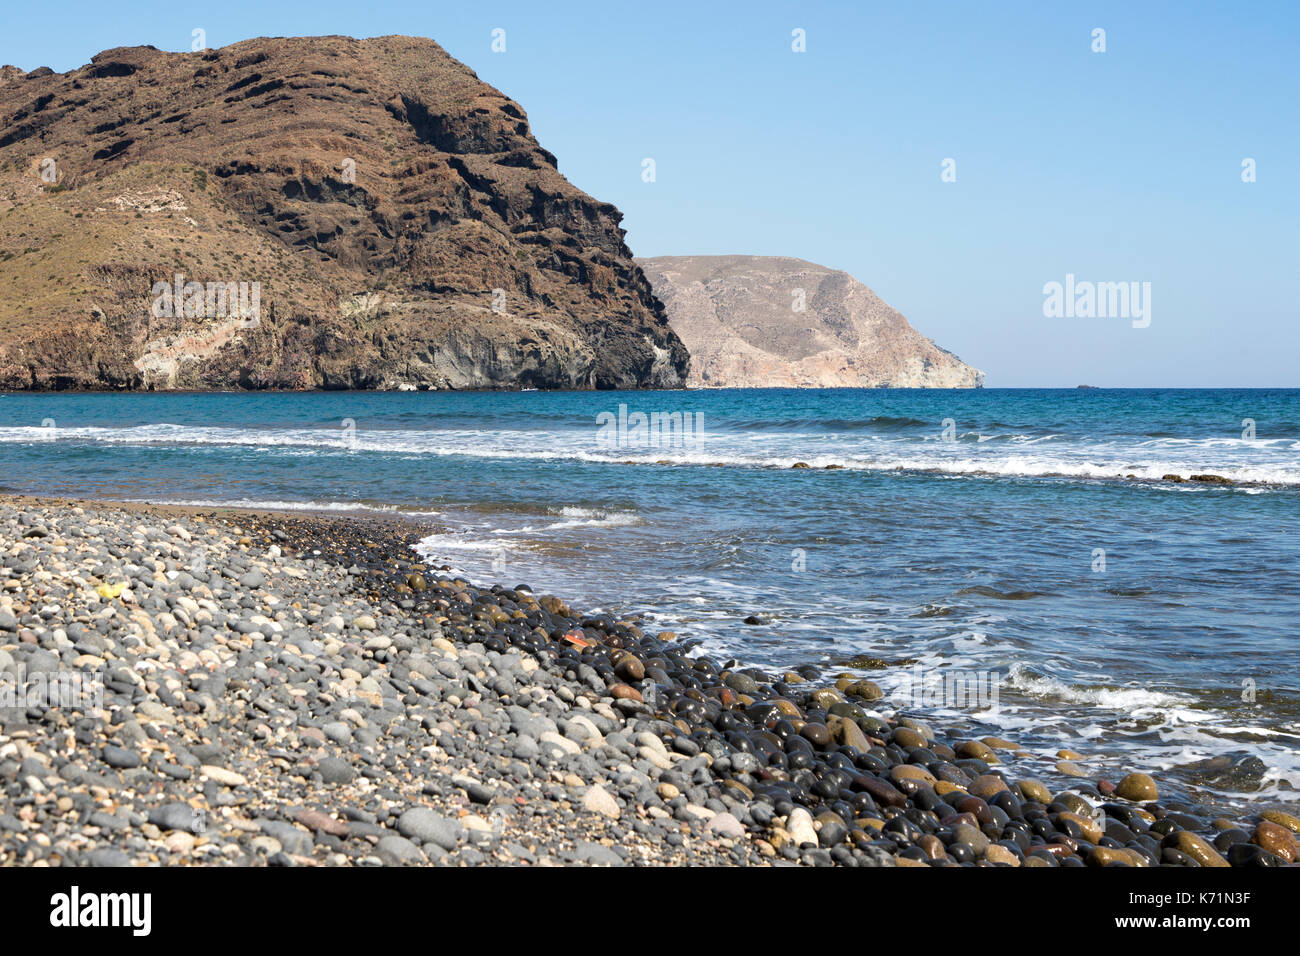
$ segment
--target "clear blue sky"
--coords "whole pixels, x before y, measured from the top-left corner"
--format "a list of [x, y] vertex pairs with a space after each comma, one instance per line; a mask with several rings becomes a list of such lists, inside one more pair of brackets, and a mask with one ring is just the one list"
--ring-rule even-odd
[[[213, 47], [260, 35], [429, 35], [528, 110], [535, 134], [575, 185], [623, 209], [629, 244], [637, 255], [741, 253], [796, 256], [852, 272], [939, 343], [986, 371], [990, 386], [1300, 386], [1300, 3], [1131, 2], [678, 3], [428, 2], [90, 3], [8, 5], [0, 62], [68, 71], [106, 47], [141, 44], [185, 51], [197, 26]], [[1069, 273], [1083, 280], [1152, 282], [1151, 325], [1137, 330], [1125, 319], [1044, 318], [1042, 286]], [[792, 29], [806, 30], [807, 53], [791, 52]], [[491, 52], [491, 30], [506, 30], [506, 53]], [[1241, 182], [1241, 162], [1256, 159], [1257, 182]], [[941, 162], [955, 159], [957, 182], [941, 183]], [[1092, 52], [1092, 30], [1106, 29], [1106, 53]], [[657, 181], [641, 181], [645, 157], [656, 160]]]

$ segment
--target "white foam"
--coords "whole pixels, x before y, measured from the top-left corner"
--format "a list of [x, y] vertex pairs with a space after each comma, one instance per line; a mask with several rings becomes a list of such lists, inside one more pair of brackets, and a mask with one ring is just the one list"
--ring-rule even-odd
[[272, 499], [164, 499], [130, 498], [125, 500], [139, 503], [188, 507], [217, 508], [236, 508], [265, 511], [352, 512], [401, 514], [416, 517], [437, 517], [440, 513], [436, 511], [403, 509], [393, 505], [338, 501], [296, 501]]
[[[1178, 705], [1190, 703], [1190, 698], [1168, 693], [1139, 688], [1078, 687], [1052, 677], [1033, 675], [1022, 662], [1015, 662], [1008, 671], [1007, 685], [1027, 696], [1043, 699], [1051, 699], [1071, 704], [1082, 704], [1139, 715], [1159, 712], [1167, 714], [1183, 714]], [[1189, 721], [1195, 712], [1185, 712]]]
[[485, 538], [466, 535], [452, 532], [431, 534], [423, 538], [414, 547], [423, 557], [434, 557], [441, 551], [445, 550], [505, 554], [521, 547], [520, 542], [499, 538]]
[[[956, 476], [1043, 477], [1115, 479], [1131, 475], [1156, 482], [1168, 473], [1185, 478], [1207, 471], [1240, 483], [1300, 487], [1300, 468], [1291, 455], [1277, 453], [1300, 446], [1290, 438], [1249, 441], [1234, 439], [1193, 439], [1119, 440], [1062, 442], [1053, 456], [1007, 452], [1011, 449], [1062, 437], [1013, 435], [1007, 444], [994, 440], [1005, 436], [973, 436], [974, 440], [945, 445], [933, 437], [830, 436], [777, 433], [707, 435], [690, 447], [603, 449], [597, 444], [594, 429], [580, 427], [527, 430], [496, 429], [358, 430], [350, 434], [334, 428], [261, 429], [160, 423], [112, 428], [95, 426], [48, 429], [34, 426], [0, 427], [0, 443], [84, 441], [121, 445], [220, 445], [339, 454], [376, 453], [505, 460], [577, 461], [604, 464], [718, 465], [757, 468], [789, 468], [800, 461], [820, 470], [832, 465], [846, 470], [931, 472]], [[1199, 452], [1225, 448], [1240, 452], [1229, 461]], [[1180, 453], [1151, 459], [1144, 450], [1153, 448]], [[766, 454], [753, 452], [760, 445]]]
[[582, 527], [622, 527], [642, 524], [640, 516], [632, 512], [608, 511], [578, 507], [564, 507], [557, 510], [558, 514], [567, 519], [543, 526], [540, 531], [551, 531]]

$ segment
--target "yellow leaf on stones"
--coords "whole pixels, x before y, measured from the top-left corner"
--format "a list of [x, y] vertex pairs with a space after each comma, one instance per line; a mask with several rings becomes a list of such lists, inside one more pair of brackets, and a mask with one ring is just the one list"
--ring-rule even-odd
[[126, 586], [125, 582], [113, 584], [101, 584], [96, 587], [96, 592], [102, 597], [108, 599], [114, 599], [118, 598]]

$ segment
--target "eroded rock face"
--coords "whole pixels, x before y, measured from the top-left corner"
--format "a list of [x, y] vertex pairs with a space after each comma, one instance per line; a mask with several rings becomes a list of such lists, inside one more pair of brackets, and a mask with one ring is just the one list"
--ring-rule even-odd
[[670, 322], [692, 355], [689, 385], [720, 387], [980, 387], [985, 376], [910, 327], [905, 318], [849, 274], [794, 258], [746, 256], [677, 256], [637, 259], [667, 310]]
[[[253, 40], [199, 53], [164, 53], [150, 47], [114, 48], [68, 74], [0, 68], [0, 319], [0, 388], [280, 388], [675, 387], [686, 380], [689, 358], [624, 242], [620, 211], [574, 188], [532, 136], [523, 110], [429, 40], [395, 36], [361, 40], [339, 37]], [[191, 311], [157, 309], [155, 283], [176, 283], [258, 283], [260, 308], [254, 321], [209, 302]]]

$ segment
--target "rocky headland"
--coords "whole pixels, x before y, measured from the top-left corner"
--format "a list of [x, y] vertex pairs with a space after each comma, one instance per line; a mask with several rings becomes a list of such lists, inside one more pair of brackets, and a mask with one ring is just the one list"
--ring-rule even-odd
[[[333, 37], [256, 39], [193, 53], [167, 53], [148, 46], [111, 49], [69, 73], [0, 67], [0, 323], [0, 389], [612, 388], [680, 386], [690, 361], [624, 241], [620, 211], [570, 185], [532, 134], [524, 110], [430, 40], [394, 35], [362, 40]], [[159, 302], [166, 286], [183, 292]]]
[[671, 324], [692, 355], [688, 385], [703, 387], [907, 387], [966, 388], [982, 386], [984, 375], [912, 328], [903, 316], [850, 274], [794, 258], [751, 256], [667, 256], [637, 260], [665, 306]]

